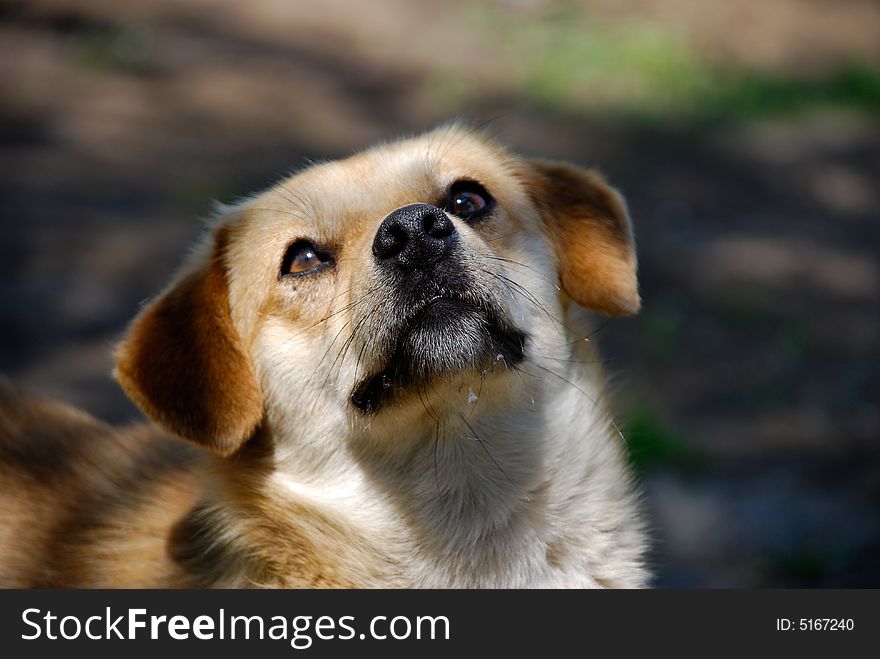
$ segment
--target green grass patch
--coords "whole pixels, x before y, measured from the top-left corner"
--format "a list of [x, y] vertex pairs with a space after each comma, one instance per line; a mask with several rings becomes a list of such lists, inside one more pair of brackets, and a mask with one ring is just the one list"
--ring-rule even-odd
[[708, 456], [698, 448], [681, 433], [663, 422], [651, 408], [644, 404], [639, 404], [631, 409], [624, 417], [621, 429], [625, 437], [631, 465], [640, 473], [645, 473], [658, 468], [669, 468], [681, 471], [694, 471], [708, 466]]
[[868, 110], [880, 108], [880, 70], [859, 62], [848, 62], [836, 71], [817, 79], [802, 79], [751, 72], [740, 72], [719, 76], [717, 82], [701, 102], [704, 113], [745, 118], [792, 114], [817, 107], [846, 107]]
[[668, 305], [654, 305], [645, 308], [642, 316], [643, 338], [643, 343], [646, 353], [655, 359], [670, 360], [681, 359], [682, 349], [680, 338], [684, 320], [682, 313], [677, 309]]
[[782, 324], [776, 335], [775, 342], [778, 350], [779, 350], [792, 360], [801, 360], [805, 355], [811, 346], [813, 339], [813, 332], [809, 323], [803, 320], [795, 319], [791, 319]]
[[[815, 78], [801, 78], [722, 66], [709, 60], [681, 37], [655, 24], [602, 25], [592, 18], [588, 9], [566, 2], [539, 13], [510, 12], [494, 5], [475, 3], [464, 8], [460, 22], [481, 35], [482, 44], [493, 52], [493, 57], [504, 63], [503, 82], [539, 108], [547, 110], [602, 111], [611, 110], [637, 120], [667, 117], [747, 119], [794, 113], [827, 106], [873, 110], [880, 109], [880, 69], [865, 62], [854, 61], [842, 64], [837, 70]], [[479, 90], [459, 81], [450, 96], [453, 101], [479, 96]]]
[[147, 29], [139, 26], [127, 26], [123, 27], [94, 25], [77, 32], [72, 37], [73, 56], [81, 66], [110, 73], [137, 75], [149, 74], [155, 71], [154, 50], [153, 37]]
[[803, 587], [820, 585], [822, 581], [829, 573], [832, 561], [828, 553], [808, 546], [790, 548], [770, 554], [761, 565], [761, 570], [771, 583], [791, 587]]

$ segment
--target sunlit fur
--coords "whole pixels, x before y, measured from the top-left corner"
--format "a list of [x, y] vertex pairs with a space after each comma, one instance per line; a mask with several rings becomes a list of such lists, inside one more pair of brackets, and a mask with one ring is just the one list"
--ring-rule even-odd
[[[169, 561], [181, 571], [156, 573], [156, 585], [282, 586], [407, 587], [638, 587], [646, 585], [643, 531], [621, 439], [608, 410], [601, 363], [590, 338], [590, 315], [572, 299], [606, 313], [629, 313], [638, 308], [632, 235], [622, 200], [596, 175], [565, 164], [566, 191], [556, 190], [550, 165], [521, 159], [474, 131], [453, 124], [422, 136], [381, 145], [344, 160], [314, 165], [263, 193], [220, 211], [209, 236], [165, 294], [139, 316], [117, 354], [121, 382], [136, 403], [168, 430], [204, 445], [197, 507], [168, 516]], [[378, 267], [370, 249], [380, 221], [397, 208], [414, 203], [437, 203], [454, 180], [478, 180], [498, 201], [492, 216], [471, 225], [453, 216], [459, 238], [460, 263], [473, 285], [468, 291], [527, 337], [521, 364], [486, 352], [476, 337], [486, 330], [481, 315], [465, 316], [445, 330], [408, 338], [401, 324], [396, 286]], [[185, 347], [208, 365], [205, 377], [180, 378], [182, 349], [170, 361], [157, 349], [178, 330], [169, 330], [160, 343], [146, 338], [166, 331], [170, 295], [179, 308], [182, 282], [222, 280], [204, 273], [214, 268], [228, 287], [219, 312], [200, 320], [215, 296], [192, 292], [194, 330]], [[373, 414], [350, 403], [356, 386], [387, 367], [396, 346], [403, 340], [415, 341], [419, 374]], [[302, 238], [333, 251], [335, 265], [309, 277], [278, 277], [287, 247]], [[162, 403], [153, 392], [198, 388], [186, 405]], [[262, 396], [262, 417], [254, 431], [254, 395]], [[218, 425], [229, 431], [215, 441]], [[227, 360], [237, 366], [224, 376]]]

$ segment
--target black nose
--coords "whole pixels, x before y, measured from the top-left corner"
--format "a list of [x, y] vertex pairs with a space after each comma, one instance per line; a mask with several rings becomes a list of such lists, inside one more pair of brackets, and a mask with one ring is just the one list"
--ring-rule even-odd
[[452, 222], [440, 208], [427, 204], [414, 204], [397, 209], [389, 214], [382, 222], [374, 239], [373, 252], [378, 261], [408, 269], [423, 268], [435, 264], [448, 256], [457, 238], [458, 234]]

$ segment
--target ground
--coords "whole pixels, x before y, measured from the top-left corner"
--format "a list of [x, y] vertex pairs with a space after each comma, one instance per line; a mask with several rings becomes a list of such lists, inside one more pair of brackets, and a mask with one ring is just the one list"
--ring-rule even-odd
[[219, 1], [123, 3], [98, 0], [7, 2], [0, 7], [0, 212], [2, 223], [0, 304], [0, 371], [33, 390], [80, 406], [115, 423], [140, 417], [110, 378], [110, 348], [141, 303], [164, 284], [195, 238], [214, 198], [225, 202], [267, 185], [311, 158], [347, 155], [376, 140], [425, 129], [460, 114], [480, 122], [522, 152], [600, 166], [628, 198], [637, 231], [644, 308], [639, 317], [600, 322], [597, 339], [617, 384], [619, 411], [650, 515], [658, 586], [880, 586], [880, 186], [880, 4], [868, 1], [774, 0], [704, 3], [693, 0], [455, 2]]

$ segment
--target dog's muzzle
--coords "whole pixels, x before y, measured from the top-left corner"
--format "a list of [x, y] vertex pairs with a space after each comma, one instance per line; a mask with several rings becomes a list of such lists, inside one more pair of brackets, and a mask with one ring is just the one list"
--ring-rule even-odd
[[421, 387], [439, 377], [459, 372], [485, 372], [499, 365], [513, 366], [523, 359], [526, 336], [514, 326], [497, 295], [489, 293], [495, 281], [478, 281], [482, 273], [465, 264], [465, 244], [453, 222], [441, 208], [428, 204], [412, 204], [393, 211], [381, 222], [374, 239], [372, 249], [382, 290], [374, 308], [384, 310], [382, 314], [374, 313], [374, 325], [362, 320], [360, 325], [373, 341], [369, 354], [377, 358], [373, 370], [357, 383], [351, 395], [352, 404], [364, 413], [374, 413], [390, 399], [403, 394], [410, 387]]

